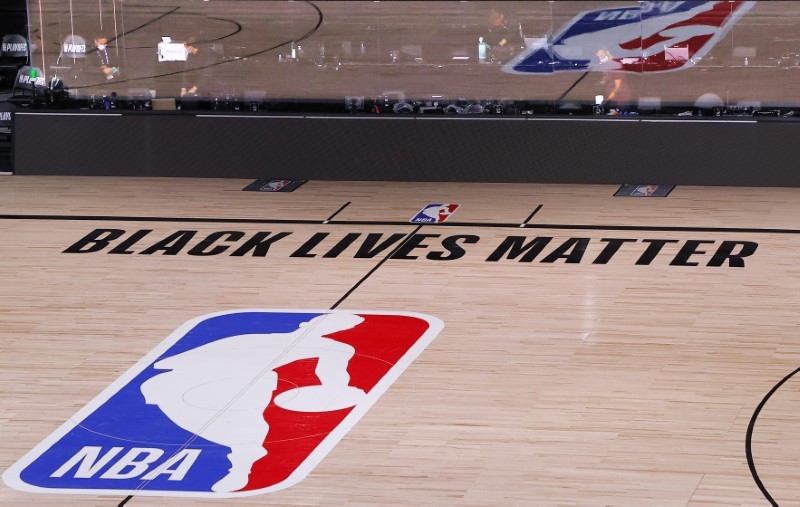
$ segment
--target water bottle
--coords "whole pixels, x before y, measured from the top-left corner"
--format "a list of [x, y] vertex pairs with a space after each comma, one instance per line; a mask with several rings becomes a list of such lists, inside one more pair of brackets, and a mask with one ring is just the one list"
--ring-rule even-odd
[[486, 59], [488, 51], [488, 44], [484, 42], [483, 37], [479, 37], [478, 42], [478, 56], [479, 62], [483, 63]]

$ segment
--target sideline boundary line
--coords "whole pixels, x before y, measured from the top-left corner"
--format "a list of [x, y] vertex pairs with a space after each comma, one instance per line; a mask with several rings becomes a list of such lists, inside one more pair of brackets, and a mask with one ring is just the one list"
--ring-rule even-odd
[[[0, 220], [79, 221], [155, 222], [192, 223], [273, 224], [321, 225], [393, 226], [410, 226], [415, 224], [405, 221], [322, 220], [296, 219], [223, 218], [177, 217], [159, 217], [94, 215], [44, 215], [0, 214]], [[523, 223], [459, 222], [445, 222], [431, 225], [437, 227], [499, 228], [530, 229], [596, 230], [623, 231], [699, 232], [714, 233], [739, 233], [800, 235], [800, 229], [727, 227], [652, 226], [636, 225], [610, 225]]]

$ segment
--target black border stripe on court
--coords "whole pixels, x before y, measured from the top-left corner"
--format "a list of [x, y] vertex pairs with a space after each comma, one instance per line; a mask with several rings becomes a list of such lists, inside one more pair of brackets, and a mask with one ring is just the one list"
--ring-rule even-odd
[[[1, 214], [0, 220], [106, 221], [129, 222], [214, 223], [271, 224], [324, 225], [392, 226], [411, 226], [416, 225], [407, 221], [375, 221], [341, 220], [275, 219], [240, 218], [186, 217], [109, 216], [67, 215], [39, 215]], [[615, 225], [563, 224], [546, 224], [474, 222], [446, 222], [435, 224], [425, 224], [434, 227], [506, 228], [527, 229], [599, 230], [618, 231], [702, 232], [713, 233], [796, 234], [800, 234], [800, 229], [749, 228], [739, 227], [710, 227]]]
[[751, 474], [759, 489], [772, 506], [776, 507], [779, 505], [769, 493], [759, 476], [757, 472], [752, 451], [752, 437], [757, 419], [764, 406], [771, 397], [779, 388], [796, 374], [800, 371], [799, 367], [787, 375], [768, 392], [761, 401], [755, 410], [750, 420], [746, 434], [745, 449], [746, 447], [746, 457]]
[[539, 204], [519, 226], [520, 227], [522, 228], [527, 226], [527, 225], [534, 216], [542, 209], [543, 205]]
[[[342, 296], [330, 307], [330, 310], [334, 310], [373, 274], [388, 260], [408, 242], [425, 224], [419, 224], [414, 230], [407, 234], [407, 236], [387, 255], [383, 258], [374, 266], [360, 279]], [[134, 498], [135, 494], [130, 494], [120, 501], [117, 507], [124, 507], [128, 502]], [[332, 216], [337, 214], [351, 203], [347, 202], [337, 211]], [[404, 224], [407, 225], [414, 225], [412, 224]]]
[[349, 201], [348, 201], [344, 204], [336, 211], [325, 220], [321, 223], [325, 224], [329, 223], [333, 218], [341, 212], [348, 206], [353, 202]]
[[347, 291], [337, 302], [332, 305], [330, 309], [334, 310], [379, 268], [406, 244], [425, 224], [419, 224], [416, 228], [405, 237], [403, 241], [398, 244], [389, 254], [384, 257], [366, 274]]

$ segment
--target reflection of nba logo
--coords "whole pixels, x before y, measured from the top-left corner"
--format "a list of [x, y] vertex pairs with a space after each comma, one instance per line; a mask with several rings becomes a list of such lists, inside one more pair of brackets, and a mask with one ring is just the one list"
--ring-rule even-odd
[[[503, 67], [504, 72], [523, 74], [551, 74], [555, 72], [618, 71], [638, 73], [666, 72], [690, 68], [710, 50], [756, 2], [749, 1], [643, 1], [636, 5], [600, 9], [581, 12], [570, 21], [554, 36], [548, 39], [545, 45], [538, 44], [522, 52]], [[598, 50], [610, 51], [612, 60], [602, 60], [596, 56]]]
[[632, 194], [634, 196], [645, 196], [649, 197], [658, 189], [658, 185], [643, 185], [636, 188]]
[[302, 481], [435, 337], [444, 325], [437, 318], [404, 312], [369, 312], [241, 310], [204, 316], [187, 322], [4, 474], [5, 483], [23, 491], [44, 492], [136, 495], [231, 497], [265, 493], [285, 488]]
[[291, 180], [271, 180], [270, 182], [260, 188], [261, 191], [272, 192], [276, 192], [287, 186], [291, 184]]
[[412, 223], [441, 223], [448, 219], [460, 206], [459, 204], [428, 204], [415, 215], [410, 221]]

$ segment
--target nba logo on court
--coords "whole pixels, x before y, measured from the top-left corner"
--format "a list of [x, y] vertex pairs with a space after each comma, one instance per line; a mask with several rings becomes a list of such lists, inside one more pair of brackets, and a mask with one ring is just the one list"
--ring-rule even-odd
[[428, 204], [415, 215], [410, 221], [412, 223], [441, 223], [447, 220], [460, 206], [459, 204]]
[[209, 497], [235, 497], [278, 491], [301, 481], [345, 435], [444, 327], [440, 319], [407, 312], [238, 310], [202, 316], [186, 323], [2, 475], [5, 482], [14, 488], [30, 492]]
[[647, 197], [653, 195], [656, 190], [658, 189], [658, 185], [641, 185], [643, 186], [638, 186], [635, 190], [631, 195], [636, 196], [645, 196]]
[[279, 191], [290, 184], [291, 184], [292, 180], [272, 180], [260, 188], [261, 191], [274, 192]]

